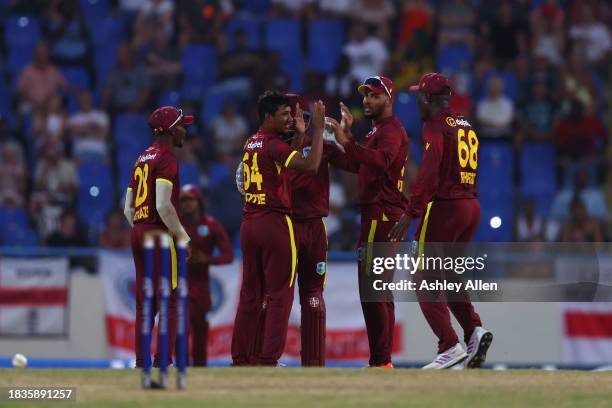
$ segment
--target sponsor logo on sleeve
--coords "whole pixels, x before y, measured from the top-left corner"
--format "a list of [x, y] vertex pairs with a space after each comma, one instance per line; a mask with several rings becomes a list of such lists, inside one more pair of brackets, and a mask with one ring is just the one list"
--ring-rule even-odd
[[326, 262], [318, 262], [316, 266], [316, 273], [320, 275], [321, 275], [325, 274], [326, 270]]

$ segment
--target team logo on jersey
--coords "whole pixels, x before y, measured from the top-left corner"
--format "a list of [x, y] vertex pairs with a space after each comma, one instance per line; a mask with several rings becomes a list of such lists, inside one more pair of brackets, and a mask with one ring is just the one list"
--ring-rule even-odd
[[247, 145], [247, 149], [250, 149], [263, 148], [263, 142], [261, 139], [260, 141], [256, 141], [252, 142]]
[[302, 153], [304, 157], [304, 158], [308, 157], [309, 154], [311, 150], [311, 147], [310, 146], [308, 147], [303, 148]]
[[457, 124], [454, 118], [450, 117], [447, 117], [445, 120], [447, 124], [448, 125], [452, 127], [456, 127]]
[[314, 297], [314, 296], [308, 299], [309, 306], [313, 308], [318, 308], [320, 305], [320, 300], [318, 297]]
[[209, 235], [209, 227], [206, 225], [199, 225], [197, 229], [197, 232], [200, 237], [205, 237]]
[[318, 262], [316, 266], [316, 273], [320, 275], [321, 275], [325, 274], [326, 270], [326, 262]]

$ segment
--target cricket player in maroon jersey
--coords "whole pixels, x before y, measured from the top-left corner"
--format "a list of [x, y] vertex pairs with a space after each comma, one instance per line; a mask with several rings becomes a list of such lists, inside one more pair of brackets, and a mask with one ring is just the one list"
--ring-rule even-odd
[[[359, 245], [363, 248], [366, 243], [379, 242], [389, 242], [388, 234], [395, 223], [405, 211], [407, 200], [403, 193], [403, 181], [408, 149], [408, 136], [400, 121], [392, 112], [396, 93], [394, 83], [386, 77], [378, 76], [368, 78], [357, 88], [364, 96], [363, 102], [365, 117], [372, 120], [373, 128], [366, 136], [366, 142], [362, 145], [357, 144], [350, 133], [353, 118], [346, 106], [341, 103], [342, 119], [341, 124], [333, 123], [337, 141], [344, 147], [347, 157], [359, 165], [359, 198], [361, 210], [361, 221]], [[394, 305], [393, 301], [377, 302], [361, 302], [367, 330], [370, 349], [370, 367], [392, 368], [391, 353], [395, 320]], [[359, 263], [360, 271], [362, 259]]]
[[[403, 240], [412, 220], [421, 219], [415, 237], [421, 249], [424, 242], [470, 242], [480, 220], [480, 207], [477, 195], [478, 137], [469, 122], [448, 107], [451, 89], [447, 78], [437, 73], [430, 73], [423, 76], [418, 84], [410, 87], [411, 92], [418, 92], [418, 107], [424, 123], [422, 135], [424, 148], [416, 182], [411, 191], [409, 207], [389, 235], [394, 240]], [[470, 301], [468, 293], [462, 293], [463, 302], [420, 302], [421, 309], [430, 326], [438, 338], [438, 356], [423, 369], [441, 369], [450, 367], [464, 361], [467, 368], [477, 368], [482, 366], [493, 337], [492, 333], [482, 328], [481, 320]], [[463, 329], [467, 352], [463, 349], [451, 324], [449, 308]]]
[[[213, 217], [207, 214], [202, 194], [198, 187], [192, 184], [183, 185], [180, 194], [180, 209], [181, 220], [191, 240], [192, 247], [199, 249], [202, 256], [200, 263], [190, 263], [187, 268], [188, 278], [189, 324], [191, 340], [191, 353], [193, 366], [207, 366], [207, 351], [208, 331], [209, 327], [206, 314], [211, 310], [211, 297], [210, 288], [209, 265], [219, 265], [231, 263], [233, 259], [233, 249], [229, 238], [222, 224]], [[219, 255], [212, 255], [215, 248], [219, 251]]]
[[[329, 214], [329, 168], [330, 164], [348, 171], [357, 172], [359, 166], [349, 162], [345, 154], [332, 142], [325, 141], [320, 165], [316, 175], [290, 170], [292, 214], [292, 218], [298, 254], [297, 275], [301, 309], [301, 358], [302, 366], [325, 366], [326, 309], [323, 294], [327, 271], [327, 251], [328, 245], [326, 229], [323, 218]], [[288, 135], [288, 139], [294, 148], [302, 149], [303, 155], [308, 156], [312, 146], [312, 138], [306, 134], [309, 123], [309, 112], [304, 111], [304, 128], [294, 128]], [[299, 107], [308, 107], [308, 102], [300, 95], [288, 94], [292, 112], [295, 119], [299, 112]], [[293, 123], [301, 123], [298, 119]]]
[[[193, 123], [193, 116], [183, 115], [182, 110], [167, 105], [154, 111], [148, 119], [148, 123], [153, 133], [154, 141], [137, 159], [132, 172], [132, 177], [126, 192], [124, 213], [128, 221], [132, 226], [131, 243], [136, 272], [136, 328], [141, 327], [143, 315], [142, 302], [143, 302], [144, 250], [143, 246], [145, 234], [154, 231], [168, 231], [173, 239], [171, 243], [172, 275], [172, 289], [170, 301], [170, 350], [174, 350], [176, 334], [176, 309], [177, 261], [174, 240], [190, 241], [189, 237], [180, 222], [177, 213], [180, 186], [178, 164], [173, 148], [183, 146], [186, 133], [184, 126]], [[151, 327], [158, 308], [159, 301], [160, 251], [156, 251], [154, 260], [154, 300]], [[136, 366], [142, 366], [143, 357], [140, 349], [139, 330], [135, 329]], [[159, 366], [159, 358], [157, 354], [154, 364]], [[190, 247], [189, 261], [193, 261]]]
[[[314, 133], [312, 147], [307, 157], [291, 147], [280, 137], [292, 129], [293, 121], [287, 96], [275, 91], [267, 91], [258, 99], [258, 114], [261, 126], [258, 132], [247, 140], [244, 146], [243, 164], [244, 180], [244, 216], [241, 228], [241, 244], [243, 255], [243, 278], [232, 340], [232, 365], [277, 365], [285, 346], [289, 316], [292, 304], [297, 261], [297, 251], [291, 215], [290, 182], [286, 168], [315, 174], [320, 165], [323, 148], [323, 135], [325, 107], [321, 101], [315, 102], [312, 122]], [[261, 350], [256, 350], [258, 329], [259, 324], [263, 325]]]

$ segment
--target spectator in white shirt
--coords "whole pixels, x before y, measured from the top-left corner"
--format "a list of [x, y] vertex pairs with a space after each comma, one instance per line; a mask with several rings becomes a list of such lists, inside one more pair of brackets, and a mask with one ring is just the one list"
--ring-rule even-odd
[[103, 111], [93, 108], [91, 93], [85, 91], [80, 93], [78, 101], [79, 107], [78, 111], [69, 117], [68, 123], [69, 131], [73, 146], [73, 155], [81, 160], [94, 159], [103, 159], [107, 158], [108, 150], [107, 141], [109, 133], [109, 119], [107, 114]]
[[353, 25], [351, 41], [345, 45], [343, 52], [349, 58], [349, 78], [360, 82], [369, 76], [380, 75], [388, 58], [388, 51], [386, 45], [379, 37], [368, 36], [367, 27], [362, 24]]
[[570, 38], [576, 43], [575, 46], [576, 49], [583, 49], [585, 57], [589, 62], [594, 63], [601, 61], [612, 48], [612, 37], [609, 29], [605, 24], [600, 21], [596, 20], [593, 11], [590, 7], [581, 7], [582, 12], [580, 18], [580, 22], [571, 26], [569, 33]]
[[221, 160], [229, 159], [234, 156], [240, 154], [246, 134], [248, 130], [248, 125], [246, 119], [241, 116], [237, 111], [236, 105], [231, 102], [227, 102], [223, 107], [221, 115], [215, 118], [212, 123], [213, 135], [215, 142], [215, 146], [218, 155]]
[[478, 103], [476, 115], [479, 122], [481, 135], [485, 137], [507, 137], [511, 136], [511, 129], [515, 113], [514, 105], [511, 99], [503, 94], [503, 83], [501, 79], [497, 78], [492, 78], [489, 83], [489, 94]]

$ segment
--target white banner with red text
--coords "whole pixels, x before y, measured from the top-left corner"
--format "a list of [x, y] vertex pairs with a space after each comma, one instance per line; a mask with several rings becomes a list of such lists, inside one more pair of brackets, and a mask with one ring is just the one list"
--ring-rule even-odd
[[[369, 356], [369, 347], [358, 292], [356, 263], [343, 262], [339, 263], [331, 262], [328, 266], [328, 275], [324, 294], [327, 311], [327, 332], [326, 341], [327, 359], [332, 360], [367, 360]], [[132, 258], [129, 254], [101, 250], [99, 258], [99, 270], [103, 281], [106, 307], [106, 323], [109, 348], [112, 358], [130, 359], [134, 358], [135, 274]], [[208, 359], [230, 361], [233, 325], [240, 291], [242, 262], [239, 258], [231, 264], [223, 266], [214, 266], [210, 268], [210, 282], [212, 301], [212, 309], [208, 317], [210, 325], [208, 344]], [[300, 360], [300, 305], [296, 290], [290, 321], [286, 347], [282, 360]], [[396, 324], [393, 353], [402, 353], [400, 308], [396, 307]]]
[[0, 336], [68, 336], [68, 300], [69, 278], [69, 263], [66, 257], [42, 258], [20, 258], [6, 257], [0, 259]]
[[[585, 302], [583, 303], [562, 303], [561, 307], [563, 334], [563, 362], [570, 364], [589, 365], [612, 364], [612, 302]], [[599, 281], [604, 282], [612, 282], [612, 257], [600, 257], [598, 261]], [[571, 273], [575, 270], [580, 270], [583, 261], [579, 258], [571, 261], [556, 262], [556, 274]], [[593, 294], [594, 299], [598, 298], [597, 294]]]

